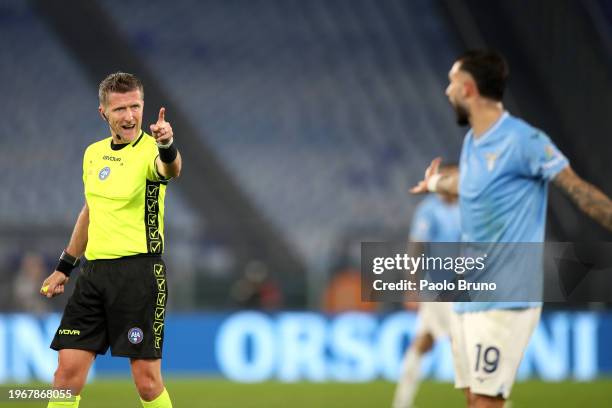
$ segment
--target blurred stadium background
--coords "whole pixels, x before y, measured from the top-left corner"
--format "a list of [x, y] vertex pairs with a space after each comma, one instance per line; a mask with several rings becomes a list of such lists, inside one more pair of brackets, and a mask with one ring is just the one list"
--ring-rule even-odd
[[[145, 129], [154, 122], [159, 106], [165, 106], [186, 164], [182, 177], [170, 186], [166, 214], [166, 258], [169, 265], [170, 301], [164, 364], [166, 376], [174, 379], [176, 400], [187, 406], [388, 406], [402, 351], [414, 332], [415, 316], [398, 305], [365, 304], [359, 301], [359, 258], [361, 241], [405, 239], [417, 200], [406, 193], [435, 155], [456, 162], [464, 130], [457, 127], [444, 93], [447, 73], [456, 55], [468, 47], [495, 46], [508, 57], [512, 73], [506, 105], [513, 112], [546, 131], [567, 156], [578, 173], [612, 196], [610, 122], [612, 107], [612, 2], [608, 0], [561, 1], [395, 0], [185, 0], [170, 2], [136, 0], [48, 1], [0, 0], [1, 168], [3, 190], [0, 199], [0, 383], [50, 382], [56, 360], [48, 345], [67, 297], [46, 301], [35, 295], [66, 243], [82, 203], [81, 160], [85, 146], [109, 134], [97, 111], [97, 84], [107, 74], [121, 69], [141, 76], [145, 86]], [[612, 396], [612, 351], [612, 314], [607, 303], [549, 304], [521, 369], [520, 379], [532, 381], [516, 387], [518, 406], [540, 406], [539, 398], [572, 407], [590, 397], [593, 406], [609, 406]], [[611, 235], [577, 212], [567, 199], [551, 188], [547, 236], [549, 241], [608, 241]], [[449, 343], [440, 343], [426, 362], [423, 373], [433, 381], [452, 381]], [[463, 404], [450, 385], [431, 382], [426, 385], [418, 405]], [[128, 374], [127, 362], [104, 357], [97, 360], [91, 379], [103, 390], [110, 385], [97, 379]], [[306, 391], [268, 381], [305, 382]], [[197, 392], [199, 387], [226, 390], [204, 396]], [[124, 388], [136, 404], [127, 379], [112, 389]]]

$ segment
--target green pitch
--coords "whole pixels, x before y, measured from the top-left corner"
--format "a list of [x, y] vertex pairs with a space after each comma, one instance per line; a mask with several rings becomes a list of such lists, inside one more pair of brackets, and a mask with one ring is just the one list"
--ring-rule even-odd
[[[331, 383], [304, 383], [288, 384], [273, 382], [254, 384], [238, 384], [222, 380], [198, 379], [169, 379], [167, 385], [175, 408], [213, 407], [218, 408], [342, 408], [346, 407], [357, 408], [389, 407], [395, 384], [381, 381], [361, 384]], [[512, 399], [512, 408], [533, 407], [610, 407], [612, 399], [612, 379], [583, 383], [566, 382], [558, 383], [546, 383], [535, 381], [519, 383], [514, 387]], [[137, 408], [141, 407], [133, 385], [129, 380], [98, 380], [87, 385], [83, 393], [80, 408]], [[428, 382], [424, 382], [415, 402], [419, 408], [436, 407], [464, 407], [464, 400], [460, 392], [453, 389], [451, 384]], [[9, 404], [5, 401], [0, 403], [0, 408], [7, 407], [25, 408], [46, 407], [45, 403], [14, 402]]]

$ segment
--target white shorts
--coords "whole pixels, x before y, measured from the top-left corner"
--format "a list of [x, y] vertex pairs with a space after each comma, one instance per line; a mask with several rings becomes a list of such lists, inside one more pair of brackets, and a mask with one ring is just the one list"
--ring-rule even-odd
[[490, 396], [502, 396], [505, 400], [509, 397], [519, 365], [532, 333], [538, 323], [541, 312], [541, 307], [524, 309], [492, 310], [459, 314], [452, 311], [451, 318], [451, 340], [455, 373], [455, 388], [469, 388], [472, 393]]
[[417, 336], [428, 333], [435, 339], [449, 335], [450, 331], [450, 322], [452, 310], [452, 303], [448, 302], [423, 302], [419, 304], [417, 330]]

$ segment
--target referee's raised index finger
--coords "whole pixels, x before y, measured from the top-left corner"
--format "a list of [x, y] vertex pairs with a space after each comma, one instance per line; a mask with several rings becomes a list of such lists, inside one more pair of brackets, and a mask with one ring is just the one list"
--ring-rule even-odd
[[165, 107], [161, 107], [159, 113], [158, 118], [158, 122], [162, 122], [165, 121]]

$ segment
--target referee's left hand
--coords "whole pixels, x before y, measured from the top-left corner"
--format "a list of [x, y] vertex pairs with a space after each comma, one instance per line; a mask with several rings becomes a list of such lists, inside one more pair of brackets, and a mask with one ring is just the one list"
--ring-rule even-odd
[[50, 276], [45, 279], [41, 287], [40, 291], [41, 295], [51, 298], [58, 295], [64, 293], [65, 284], [68, 284], [69, 278], [62, 272], [58, 271], [54, 271]]
[[169, 143], [173, 137], [173, 132], [170, 123], [165, 120], [165, 107], [161, 107], [159, 113], [157, 123], [150, 125], [151, 135], [156, 139], [157, 143], [165, 145]]

